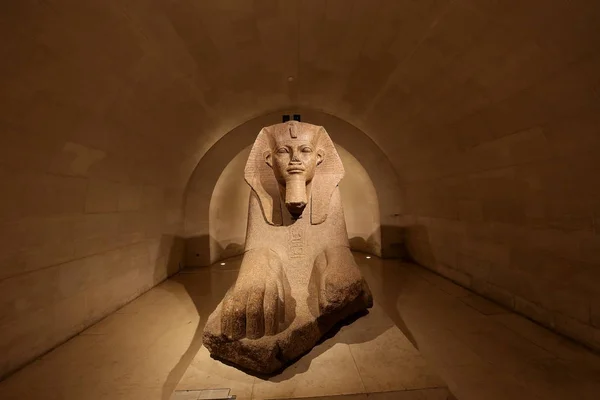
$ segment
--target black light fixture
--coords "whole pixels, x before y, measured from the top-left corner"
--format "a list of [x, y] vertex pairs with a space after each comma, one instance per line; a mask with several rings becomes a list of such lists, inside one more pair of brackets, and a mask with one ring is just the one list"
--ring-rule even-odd
[[282, 115], [282, 122], [284, 123], [289, 121], [290, 119], [290, 115]]
[[300, 122], [301, 122], [301, 115], [299, 114], [294, 114], [293, 116], [293, 120]]

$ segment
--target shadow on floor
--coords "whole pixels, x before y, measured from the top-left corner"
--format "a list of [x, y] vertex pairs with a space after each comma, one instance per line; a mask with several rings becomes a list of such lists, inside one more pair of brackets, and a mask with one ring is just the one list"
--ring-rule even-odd
[[381, 327], [376, 331], [370, 331], [368, 335], [362, 336], [360, 340], [353, 340], [345, 336], [338, 335], [341, 329], [352, 324], [359, 319], [369, 314], [366, 310], [351, 316], [340, 322], [330, 329], [317, 343], [314, 347], [290, 363], [282, 369], [272, 374], [266, 375], [243, 369], [233, 363], [214, 357], [210, 357], [225, 364], [241, 370], [247, 374], [265, 381], [276, 382], [283, 382], [295, 376], [295, 375], [304, 373], [308, 371], [313, 360], [317, 358], [324, 353], [337, 344], [357, 344], [370, 341], [376, 338], [386, 330], [393, 326], [391, 324], [387, 327]]
[[[359, 262], [359, 264], [362, 274], [370, 285], [374, 300], [380, 304], [387, 315], [418, 350], [418, 345], [412, 333], [398, 311], [397, 303], [402, 291], [402, 287], [397, 284], [402, 279], [398, 279], [403, 275], [396, 269], [380, 265], [374, 266], [370, 265], [366, 266], [365, 264]], [[378, 281], [382, 282], [381, 287], [373, 283]], [[382, 277], [375, 280], [374, 275]]]
[[[202, 346], [202, 336], [207, 317], [217, 306], [230, 286], [235, 282], [241, 261], [241, 256], [225, 260], [225, 266], [216, 265], [209, 267], [187, 269], [170, 279], [184, 286], [188, 295], [192, 300], [200, 317], [193, 337], [188, 347], [176, 365], [170, 372], [163, 386], [162, 395], [162, 400], [168, 400], [189, 367]], [[247, 371], [245, 372], [259, 379], [275, 382], [283, 382], [297, 375], [308, 371], [312, 361], [338, 343], [350, 345], [372, 341], [390, 328], [394, 326], [391, 321], [386, 325], [379, 324], [357, 336], [339, 334], [343, 327], [351, 324], [361, 317], [368, 315], [368, 311], [351, 316], [334, 326], [318, 343], [315, 347], [282, 370], [274, 374], [266, 376]], [[223, 360], [219, 360], [219, 362], [239, 368]]]
[[202, 267], [185, 269], [170, 279], [182, 285], [189, 297], [193, 302], [199, 316], [199, 320], [190, 344], [176, 365], [170, 372], [163, 386], [161, 400], [169, 399], [194, 358], [202, 346], [202, 336], [206, 319], [222, 299], [230, 285], [235, 281], [239, 268], [239, 262], [235, 263], [240, 256], [228, 261], [235, 267]]

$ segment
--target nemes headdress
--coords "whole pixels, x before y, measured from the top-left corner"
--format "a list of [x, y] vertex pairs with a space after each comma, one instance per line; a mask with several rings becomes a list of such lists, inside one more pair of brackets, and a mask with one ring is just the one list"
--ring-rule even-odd
[[315, 175], [312, 181], [311, 210], [310, 220], [312, 225], [321, 224], [326, 220], [329, 209], [330, 200], [334, 190], [344, 176], [344, 168], [332, 141], [324, 127], [295, 121], [291, 121], [284, 123], [278, 124], [263, 128], [258, 135], [250, 153], [245, 169], [245, 179], [259, 199], [264, 217], [267, 223], [274, 225], [282, 225], [283, 220], [279, 189], [273, 170], [265, 163], [265, 156], [271, 151], [276, 138], [280, 135], [288, 135], [293, 138], [308, 133], [312, 134], [318, 149], [322, 150], [324, 154], [323, 162], [317, 166]]

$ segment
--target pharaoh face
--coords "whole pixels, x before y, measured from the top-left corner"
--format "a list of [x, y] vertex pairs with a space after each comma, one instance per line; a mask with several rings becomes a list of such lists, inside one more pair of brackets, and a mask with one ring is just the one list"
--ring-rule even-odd
[[292, 214], [299, 214], [307, 203], [306, 185], [314, 178], [317, 166], [323, 161], [324, 153], [322, 149], [318, 148], [318, 136], [311, 131], [296, 132], [297, 126], [292, 123], [285, 125], [287, 129], [283, 129], [272, 135], [271, 148], [265, 158], [267, 163], [273, 170], [275, 176], [280, 186], [285, 188], [285, 195], [286, 205]]
[[264, 127], [256, 138], [244, 171], [244, 178], [252, 189], [260, 204], [261, 212], [266, 222], [271, 225], [282, 225], [285, 216], [282, 201], [285, 201], [285, 208], [296, 218], [302, 217], [305, 206], [311, 198], [309, 210], [310, 222], [314, 226], [323, 223], [327, 218], [331, 196], [344, 174], [343, 166], [332, 141], [325, 129], [320, 126], [294, 121]]
[[295, 179], [304, 180], [307, 184], [312, 180], [315, 174], [316, 166], [322, 161], [322, 155], [311, 140], [295, 139], [276, 140], [275, 147], [270, 155], [270, 164], [273, 169], [277, 180], [280, 184], [284, 185], [291, 179]]

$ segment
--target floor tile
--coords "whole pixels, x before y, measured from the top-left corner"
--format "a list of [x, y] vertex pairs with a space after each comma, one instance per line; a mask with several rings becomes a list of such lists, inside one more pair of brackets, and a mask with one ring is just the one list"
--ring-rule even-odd
[[257, 378], [254, 386], [253, 399], [265, 399], [325, 396], [364, 393], [365, 391], [359, 374], [347, 344], [341, 343], [329, 343], [325, 342], [316, 347], [310, 352], [285, 370], [281, 374], [267, 380]]
[[239, 400], [248, 400], [252, 398], [253, 386], [256, 378], [245, 373], [231, 366], [225, 364], [212, 358], [206, 348], [201, 347], [175, 389], [178, 390], [222, 389], [230, 389], [231, 394], [236, 395]]
[[170, 400], [211, 400], [220, 399], [218, 400], [227, 399], [230, 397], [230, 389], [207, 389], [203, 390], [176, 390], [171, 396]]
[[[305, 400], [367, 400], [367, 394], [355, 394], [351, 395], [341, 395], [329, 396], [307, 397], [301, 399]], [[291, 398], [287, 398], [285, 399], [271, 399], [274, 400], [291, 400]]]
[[510, 312], [501, 306], [481, 297], [477, 295], [473, 294], [459, 298], [461, 301], [476, 310], [485, 315], [506, 314]]
[[443, 388], [444, 389], [431, 389], [417, 390], [399, 391], [376, 393], [368, 394], [367, 400], [449, 400], [453, 399], [447, 389]]
[[349, 344], [351, 353], [356, 364], [367, 392], [377, 392], [446, 386], [443, 382], [411, 342], [383, 310], [382, 306], [376, 301], [373, 307], [366, 316], [361, 317], [350, 325], [341, 329], [335, 337]]

